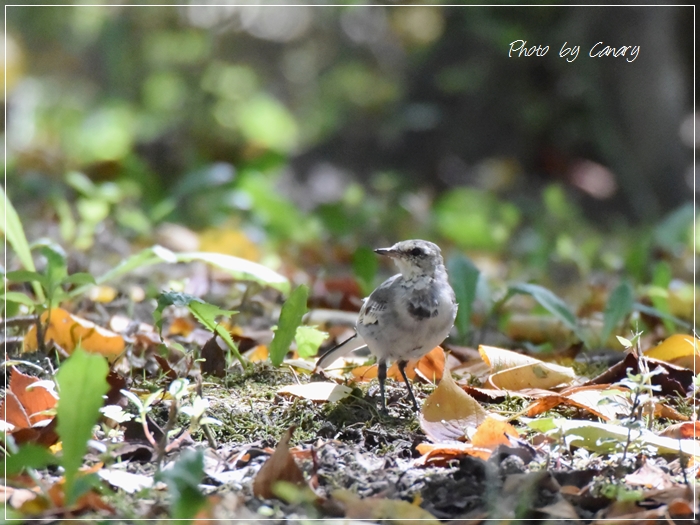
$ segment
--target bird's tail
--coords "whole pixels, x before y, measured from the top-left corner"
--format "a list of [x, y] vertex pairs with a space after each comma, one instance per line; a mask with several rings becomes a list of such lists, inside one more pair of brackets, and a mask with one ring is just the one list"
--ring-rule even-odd
[[[319, 373], [324, 368], [340, 357], [344, 356], [354, 349], [352, 346], [346, 346], [347, 343], [356, 338], [358, 334], [356, 332], [355, 334], [332, 348], [321, 355], [316, 364], [314, 371], [315, 373]], [[364, 348], [365, 345], [359, 348]]]

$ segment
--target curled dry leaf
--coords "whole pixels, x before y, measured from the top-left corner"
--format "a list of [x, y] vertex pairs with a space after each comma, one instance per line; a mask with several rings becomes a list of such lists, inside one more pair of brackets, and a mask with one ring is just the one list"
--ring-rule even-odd
[[697, 421], [693, 422], [684, 422], [671, 425], [662, 431], [659, 435], [665, 437], [677, 439], [695, 439], [700, 436], [700, 422]]
[[[45, 334], [45, 341], [53, 340], [57, 345], [70, 354], [80, 345], [86, 351], [90, 353], [96, 353], [106, 356], [111, 362], [124, 352], [125, 342], [122, 336], [86, 320], [73, 315], [61, 308], [54, 308], [44, 312], [40, 319], [44, 325], [49, 321], [48, 327]], [[38, 343], [36, 326], [32, 326], [24, 337], [23, 352], [35, 352], [38, 348]]]
[[488, 416], [488, 412], [473, 398], [464, 392], [460, 387], [456, 385], [450, 374], [446, 373], [436, 389], [428, 397], [424, 403], [419, 417], [421, 426], [428, 437], [434, 441], [439, 441], [449, 439], [460, 439], [466, 436], [468, 430], [478, 427]]
[[54, 415], [45, 413], [55, 407], [58, 398], [53, 390], [53, 382], [41, 381], [36, 377], [24, 374], [14, 367], [11, 370], [9, 385], [5, 396], [0, 404], [0, 417], [3, 417], [5, 422], [12, 425], [12, 430], [18, 430], [32, 427], [41, 421], [53, 419]]
[[330, 382], [310, 382], [312, 383], [288, 385], [278, 389], [277, 393], [283, 395], [289, 395], [318, 402], [337, 402], [349, 396], [352, 391], [350, 387]]
[[299, 486], [305, 486], [306, 482], [302, 472], [296, 463], [289, 450], [289, 442], [296, 427], [292, 425], [282, 437], [277, 447], [272, 455], [263, 465], [255, 477], [253, 484], [253, 492], [256, 497], [266, 499], [271, 499], [276, 497], [275, 488], [276, 483], [282, 481], [290, 483]]
[[[609, 391], [610, 385], [588, 385], [567, 388], [558, 393], [546, 393], [527, 408], [526, 416], [534, 417], [561, 404], [565, 404], [583, 409], [604, 420], [610, 420], [615, 419], [618, 413], [625, 411], [625, 407], [630, 405], [629, 399], [621, 393], [623, 389], [616, 387], [616, 390], [620, 390], [619, 394]], [[602, 402], [605, 400], [614, 401], [614, 403]]]
[[549, 363], [511, 351], [481, 344], [479, 351], [483, 359], [491, 367], [492, 373], [488, 381], [495, 387], [510, 390], [519, 390], [527, 388], [536, 388], [547, 389], [559, 385], [569, 383], [577, 377], [572, 368]]

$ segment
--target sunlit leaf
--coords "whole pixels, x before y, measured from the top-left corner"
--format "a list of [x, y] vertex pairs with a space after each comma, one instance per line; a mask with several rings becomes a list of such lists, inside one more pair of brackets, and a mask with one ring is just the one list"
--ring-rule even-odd
[[601, 345], [604, 345], [615, 327], [616, 327], [632, 312], [634, 300], [632, 286], [626, 281], [622, 281], [611, 294], [606, 305], [604, 313], [604, 326], [600, 338]]
[[449, 274], [449, 280], [455, 292], [458, 308], [455, 324], [461, 341], [465, 342], [469, 333], [473, 303], [476, 296], [477, 286], [480, 273], [478, 269], [467, 257], [461, 254], [455, 254], [447, 260], [447, 267]]
[[311, 382], [311, 383], [287, 385], [282, 387], [277, 390], [277, 394], [285, 394], [313, 401], [322, 402], [337, 402], [349, 396], [352, 391], [349, 387], [330, 382]]
[[287, 300], [284, 304], [281, 311], [278, 326], [273, 339], [269, 347], [270, 359], [274, 366], [279, 366], [287, 353], [296, 333], [297, 328], [301, 324], [303, 316], [307, 311], [307, 301], [309, 293], [309, 288], [305, 285], [301, 285], [292, 292]]
[[79, 495], [74, 490], [75, 480], [87, 449], [87, 442], [92, 436], [92, 429], [99, 416], [99, 410], [103, 404], [102, 396], [108, 391], [109, 386], [106, 380], [109, 368], [104, 358], [78, 349], [70, 358], [63, 363], [56, 374], [56, 378], [60, 391], [60, 398], [57, 409], [58, 433], [61, 438], [63, 454], [61, 462], [65, 470], [67, 499], [70, 503]]
[[328, 338], [329, 334], [314, 327], [310, 326], [298, 326], [296, 332], [295, 339], [297, 347], [297, 352], [300, 357], [311, 357], [316, 355], [321, 344]]
[[671, 336], [654, 348], [644, 353], [644, 356], [660, 360], [690, 369], [696, 369], [696, 361], [700, 356], [700, 340], [690, 335], [677, 334]]
[[527, 388], [534, 388], [547, 389], [563, 383], [568, 383], [577, 377], [575, 373], [571, 368], [546, 362], [508, 350], [484, 345], [480, 345], [479, 352], [484, 360], [491, 368], [493, 373], [489, 378], [489, 382], [498, 388], [509, 390], [519, 390]]

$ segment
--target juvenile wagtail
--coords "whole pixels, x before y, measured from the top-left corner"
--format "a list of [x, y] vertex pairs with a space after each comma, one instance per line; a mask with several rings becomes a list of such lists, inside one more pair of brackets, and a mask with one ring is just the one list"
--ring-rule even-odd
[[420, 358], [445, 340], [453, 326], [457, 311], [455, 293], [450, 285], [439, 247], [431, 242], [420, 240], [405, 240], [385, 249], [375, 249], [376, 253], [391, 257], [401, 272], [388, 279], [370, 294], [360, 310], [355, 335], [322, 355], [315, 366], [322, 369], [349, 351], [344, 345], [358, 334], [362, 337], [368, 348], [377, 359], [382, 411], [386, 413], [385, 386], [387, 370], [387, 360], [396, 360], [415, 410], [418, 406], [405, 371], [408, 360]]

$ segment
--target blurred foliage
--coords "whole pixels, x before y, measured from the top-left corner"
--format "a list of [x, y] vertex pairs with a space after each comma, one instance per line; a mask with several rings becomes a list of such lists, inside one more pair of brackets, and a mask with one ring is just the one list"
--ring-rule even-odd
[[[614, 65], [582, 56], [573, 65], [555, 56], [559, 40], [580, 40], [583, 56], [588, 39], [614, 38], [618, 29], [635, 38], [645, 38], [641, 22], [621, 16], [622, 10], [593, 8], [581, 19], [573, 8], [489, 8], [332, 6], [125, 6], [11, 7], [7, 12], [8, 122], [8, 189], [21, 215], [55, 223], [61, 241], [83, 251], [92, 247], [100, 233], [116, 228], [128, 239], [147, 245], [163, 223], [182, 223], [202, 232], [208, 250], [214, 250], [220, 234], [223, 252], [263, 259], [268, 252], [298, 254], [299, 246], [345, 245], [364, 292], [376, 284], [377, 269], [368, 248], [411, 237], [434, 238], [450, 253], [467, 252], [478, 267], [484, 255], [507, 263], [507, 272], [495, 267], [483, 272], [485, 277], [525, 277], [565, 284], [598, 270], [626, 274], [639, 283], [658, 279], [658, 262], [668, 263], [672, 277], [688, 279], [691, 273], [693, 209], [679, 188], [688, 189], [675, 165], [645, 176], [617, 145], [628, 142], [633, 154], [648, 135], [632, 136], [625, 129], [646, 133], [664, 123], [650, 119], [647, 126], [631, 126], [611, 105], [629, 109], [628, 101], [642, 93], [610, 89], [608, 79], [624, 87], [628, 73], [612, 73]], [[669, 63], [691, 64], [683, 44], [687, 29], [682, 9], [644, 11], [639, 17], [680, 28], [679, 38], [671, 42]], [[507, 59], [509, 43], [524, 37], [553, 46], [545, 61]], [[634, 67], [646, 73], [656, 67], [654, 52], [645, 48]], [[689, 112], [689, 100], [678, 83], [671, 85], [678, 107]], [[671, 146], [660, 141], [650, 155], [676, 151], [677, 131]], [[691, 156], [689, 147], [676, 156], [680, 162]], [[30, 239], [41, 236], [27, 226]]]

